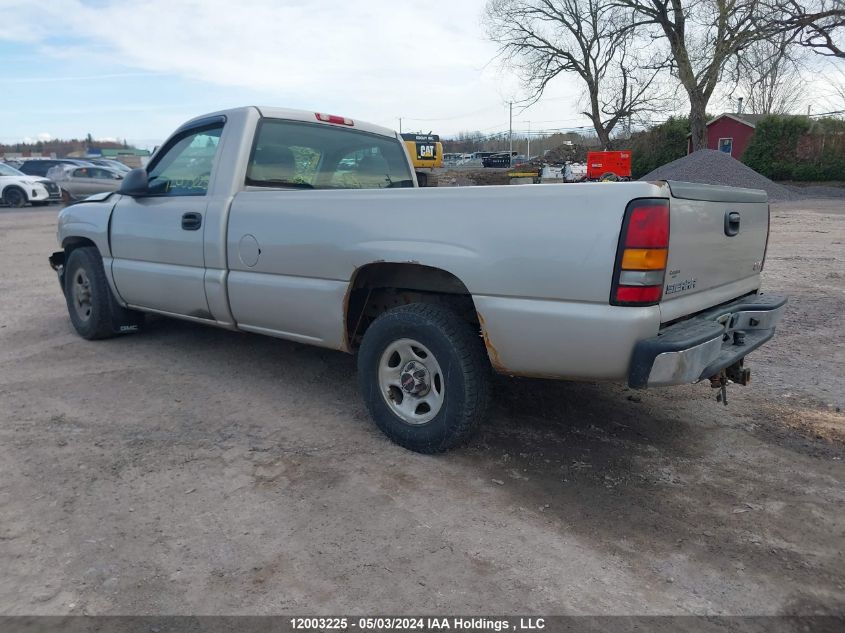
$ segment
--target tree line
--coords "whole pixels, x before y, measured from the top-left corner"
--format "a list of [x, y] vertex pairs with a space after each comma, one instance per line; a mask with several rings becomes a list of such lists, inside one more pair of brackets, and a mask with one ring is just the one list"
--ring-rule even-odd
[[[833, 118], [812, 119], [806, 116], [786, 116], [774, 114], [761, 119], [756, 125], [755, 132], [741, 159], [749, 167], [773, 180], [818, 181], [845, 181], [845, 120]], [[665, 122], [634, 134], [625, 141], [625, 147], [632, 151], [632, 176], [637, 179], [663, 165], [686, 155], [688, 145], [689, 121], [688, 117], [672, 117]]]
[[90, 149], [120, 149], [135, 148], [129, 145], [125, 139], [121, 142], [115, 141], [97, 141], [89, 134], [83, 139], [52, 139], [44, 141], [22, 142], [7, 144], [0, 143], [0, 156], [10, 153], [23, 154], [40, 154], [55, 155], [60, 157], [79, 152], [85, 153]]
[[499, 46], [499, 59], [521, 76], [527, 95], [525, 106], [538, 101], [553, 80], [564, 75], [575, 77], [582, 88], [583, 113], [590, 121], [602, 146], [612, 147], [615, 131], [632, 120], [677, 110], [678, 103], [684, 99], [689, 107], [688, 122], [693, 150], [707, 148], [707, 109], [718, 87], [733, 86], [747, 94], [750, 109], [764, 113], [788, 110], [802, 93], [794, 69], [803, 53], [845, 64], [845, 0], [488, 0], [484, 14], [487, 33]]

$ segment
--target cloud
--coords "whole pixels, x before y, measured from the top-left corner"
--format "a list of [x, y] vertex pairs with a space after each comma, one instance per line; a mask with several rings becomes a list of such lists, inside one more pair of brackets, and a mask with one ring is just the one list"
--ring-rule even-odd
[[[310, 104], [314, 107], [345, 105], [392, 118], [402, 115], [423, 117], [455, 115], [455, 105], [475, 98], [476, 102], [457, 111], [478, 110], [478, 98], [489, 100], [486, 105], [501, 106], [501, 78], [485, 68], [495, 49], [481, 37], [478, 24], [482, 1], [448, 3], [421, 2], [312, 0], [305, 2], [286, 0], [207, 0], [86, 3], [79, 0], [58, 0], [48, 3], [0, 2], [0, 9], [13, 17], [1, 36], [36, 42], [49, 54], [110, 61], [153, 74], [168, 74], [221, 86], [248, 89], [265, 95], [279, 105]], [[62, 81], [61, 77], [22, 79], [22, 81]]]

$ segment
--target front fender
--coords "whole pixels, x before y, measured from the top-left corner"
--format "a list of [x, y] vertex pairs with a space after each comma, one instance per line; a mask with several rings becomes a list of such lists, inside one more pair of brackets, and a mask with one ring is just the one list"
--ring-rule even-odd
[[103, 201], [85, 201], [65, 207], [59, 214], [57, 235], [58, 241], [62, 248], [65, 248], [76, 240], [88, 240], [96, 246], [103, 258], [111, 258], [111, 254], [109, 238], [109, 227], [111, 214], [116, 202], [108, 199]]

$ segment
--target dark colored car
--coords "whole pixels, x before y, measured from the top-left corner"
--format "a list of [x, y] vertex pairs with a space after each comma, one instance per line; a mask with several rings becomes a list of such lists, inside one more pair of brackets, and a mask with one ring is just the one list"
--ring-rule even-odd
[[71, 159], [30, 159], [23, 162], [17, 169], [27, 175], [46, 177], [49, 170], [58, 165], [73, 165], [78, 166], [93, 167], [93, 164], [83, 160]]
[[511, 155], [507, 152], [502, 153], [493, 154], [482, 159], [482, 163], [483, 167], [500, 168], [506, 168], [511, 166]]

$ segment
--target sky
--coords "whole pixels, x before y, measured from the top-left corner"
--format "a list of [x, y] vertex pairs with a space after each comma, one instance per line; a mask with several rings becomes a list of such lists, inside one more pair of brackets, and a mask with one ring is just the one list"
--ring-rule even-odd
[[[142, 2], [119, 0], [0, 0], [0, 142], [92, 136], [97, 139], [124, 139], [143, 148], [157, 145], [184, 120], [215, 110], [250, 104], [306, 109], [361, 119], [396, 129], [419, 131], [450, 135], [462, 131], [498, 132], [508, 129], [508, 101], [524, 99], [518, 79], [494, 60], [497, 46], [486, 38], [481, 17], [486, 0], [146, 0]], [[579, 86], [573, 78], [556, 79], [540, 102], [525, 110], [514, 106], [514, 130], [591, 127], [578, 108]]]

